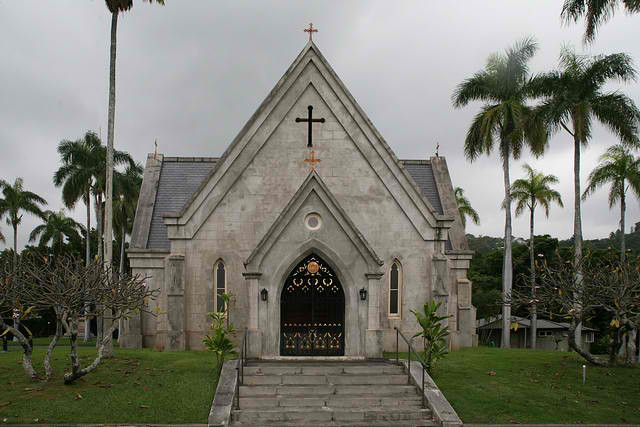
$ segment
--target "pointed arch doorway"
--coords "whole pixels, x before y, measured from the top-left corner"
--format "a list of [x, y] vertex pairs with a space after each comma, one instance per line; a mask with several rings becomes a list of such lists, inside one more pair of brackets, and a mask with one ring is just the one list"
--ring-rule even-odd
[[287, 277], [281, 293], [280, 340], [280, 354], [284, 356], [344, 356], [345, 330], [344, 324], [345, 314], [345, 297], [343, 288], [338, 278], [332, 269], [321, 257], [313, 253], [301, 261], [290, 273]]

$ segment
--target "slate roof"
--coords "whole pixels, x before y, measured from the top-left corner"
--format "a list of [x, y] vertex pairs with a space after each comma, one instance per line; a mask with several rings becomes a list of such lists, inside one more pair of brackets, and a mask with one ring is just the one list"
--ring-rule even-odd
[[[185, 205], [197, 191], [205, 179], [212, 173], [219, 161], [219, 158], [205, 157], [164, 157], [160, 173], [147, 244], [147, 249], [159, 249], [170, 250], [170, 244], [162, 215], [171, 212], [181, 212]], [[423, 195], [431, 204], [438, 214], [444, 214], [440, 196], [438, 192], [432, 167], [430, 162], [426, 160], [400, 160], [409, 174], [414, 180], [420, 189]], [[451, 244], [448, 240], [446, 246], [450, 249]]]
[[147, 245], [147, 249], [170, 249], [166, 226], [161, 215], [169, 212], [180, 212], [185, 205], [199, 188], [204, 179], [210, 174], [215, 167], [219, 158], [169, 157], [165, 157], [162, 164], [156, 195], [156, 199], [152, 216]]
[[430, 162], [426, 160], [400, 160], [409, 174], [414, 180], [420, 189], [423, 195], [431, 204], [438, 214], [443, 215], [443, 209], [440, 197], [437, 188], [432, 167]]

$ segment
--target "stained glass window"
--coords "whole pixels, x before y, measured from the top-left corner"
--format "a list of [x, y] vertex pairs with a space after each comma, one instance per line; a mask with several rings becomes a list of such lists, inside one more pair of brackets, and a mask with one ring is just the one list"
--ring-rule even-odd
[[392, 317], [400, 317], [401, 299], [401, 272], [399, 263], [395, 260], [390, 269], [389, 282], [389, 315]]
[[225, 311], [224, 302], [221, 295], [227, 292], [226, 287], [226, 271], [225, 266], [223, 261], [218, 261], [214, 268], [215, 299], [215, 303], [216, 311], [218, 312]]

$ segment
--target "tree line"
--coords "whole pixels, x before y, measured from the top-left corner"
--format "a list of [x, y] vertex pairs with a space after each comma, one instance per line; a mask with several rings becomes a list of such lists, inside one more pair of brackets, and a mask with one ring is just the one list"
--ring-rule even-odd
[[[529, 308], [534, 329], [538, 303], [546, 303], [535, 296], [540, 284], [536, 277], [537, 269], [534, 232], [534, 210], [541, 205], [548, 216], [551, 203], [563, 204], [559, 194], [551, 188], [558, 178], [533, 170], [529, 165], [523, 165], [528, 177], [511, 183], [510, 160], [517, 160], [526, 148], [536, 157], [542, 156], [548, 147], [550, 137], [557, 133], [567, 135], [573, 146], [574, 190], [573, 252], [567, 256], [573, 268], [572, 285], [574, 290], [590, 282], [584, 271], [581, 202], [600, 187], [610, 184], [609, 207], [620, 204], [620, 239], [618, 271], [626, 271], [625, 223], [626, 201], [628, 189], [640, 197], [640, 160], [634, 153], [640, 146], [638, 131], [640, 112], [632, 99], [620, 91], [604, 91], [605, 84], [616, 81], [626, 83], [636, 81], [637, 75], [631, 56], [621, 53], [594, 56], [579, 54], [571, 47], [562, 47], [557, 69], [537, 74], [530, 73], [528, 64], [538, 50], [538, 45], [533, 37], [526, 37], [501, 53], [490, 55], [484, 68], [459, 84], [452, 95], [454, 108], [462, 108], [474, 101], [482, 101], [483, 105], [470, 124], [464, 143], [464, 151], [469, 162], [498, 150], [503, 171], [505, 224], [501, 274], [502, 317], [503, 321], [501, 346], [510, 347], [511, 301], [514, 269], [513, 260], [511, 212], [512, 202], [516, 203], [515, 215], [528, 211], [530, 215], [529, 262]], [[586, 18], [585, 44], [592, 42], [598, 29], [622, 6], [631, 14], [640, 11], [639, 0], [565, 0], [561, 15], [564, 22], [574, 22]], [[600, 164], [591, 172], [586, 190], [581, 191], [580, 167], [581, 151], [589, 145], [594, 122], [599, 122], [617, 137], [620, 143], [610, 147], [600, 159]], [[570, 323], [571, 347], [579, 351], [582, 320], [587, 317], [579, 296], [572, 310], [563, 314]], [[464, 224], [468, 215], [473, 221], [480, 221], [460, 188], [455, 190]], [[634, 341], [640, 314], [625, 314], [624, 320], [629, 342]], [[531, 335], [534, 349], [536, 332], [533, 328]]]

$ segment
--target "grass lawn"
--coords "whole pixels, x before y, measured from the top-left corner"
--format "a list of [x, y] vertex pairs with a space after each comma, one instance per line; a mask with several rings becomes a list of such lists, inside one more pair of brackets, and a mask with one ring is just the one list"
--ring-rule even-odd
[[[437, 365], [433, 377], [464, 423], [631, 423], [640, 424], [640, 368], [598, 368], [587, 364], [587, 382], [582, 386], [582, 359], [574, 353], [479, 347], [464, 349], [449, 354]], [[487, 373], [495, 372], [494, 376]]]
[[[54, 376], [50, 382], [27, 380], [22, 367], [22, 353], [17, 347], [10, 347], [9, 353], [0, 353], [0, 423], [130, 423], [206, 423], [210, 407], [217, 383], [214, 355], [205, 351], [159, 352], [149, 349], [136, 350], [128, 349], [116, 349], [116, 356], [112, 359], [103, 361], [96, 370], [79, 380], [73, 385], [63, 385], [62, 374], [70, 368], [69, 347], [57, 348], [54, 355]], [[86, 366], [95, 356], [97, 350], [93, 347], [80, 347], [79, 352], [82, 366]], [[34, 364], [39, 373], [43, 374], [42, 361], [47, 347], [34, 346]]]

